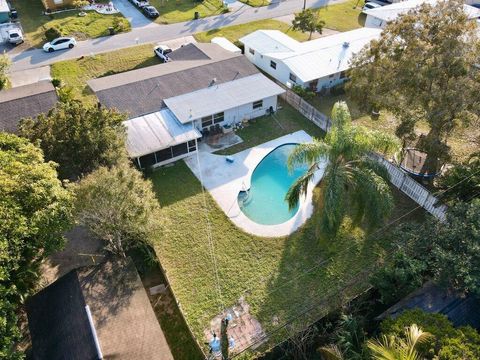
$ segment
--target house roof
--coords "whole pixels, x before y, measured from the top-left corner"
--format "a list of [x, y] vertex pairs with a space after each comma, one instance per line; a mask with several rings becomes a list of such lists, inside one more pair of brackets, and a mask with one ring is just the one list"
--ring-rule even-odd
[[127, 149], [130, 156], [135, 158], [161, 150], [179, 144], [192, 140], [198, 139], [202, 136], [200, 132], [194, 128], [193, 124], [181, 124], [169, 109], [165, 109], [160, 111], [132, 119], [124, 122], [127, 129]]
[[[411, 10], [416, 8], [423, 4], [429, 4], [433, 6], [439, 1], [437, 0], [407, 0], [373, 9], [369, 9], [365, 11], [366, 14], [385, 21], [391, 21], [395, 19], [399, 16], [408, 12]], [[480, 17], [480, 10], [472, 6], [464, 4], [463, 6], [466, 13], [470, 19]]]
[[[131, 118], [159, 111], [164, 106], [163, 99], [174, 97], [208, 87], [212, 82], [221, 83], [256, 74], [260, 72], [244, 56], [232, 53], [215, 44], [194, 44], [210, 58], [209, 59], [197, 60], [187, 60], [177, 59], [167, 63], [88, 81], [89, 85], [96, 94], [101, 104], [108, 107], [114, 107], [121, 111], [128, 112]], [[178, 50], [186, 55], [187, 50], [192, 52], [191, 47], [187, 46]], [[174, 50], [170, 55], [176, 57]]]
[[7, 2], [7, 0], [0, 0], [0, 12], [10, 12], [10, 10], [9, 6]]
[[455, 326], [469, 325], [480, 330], [480, 314], [478, 310], [480, 307], [480, 301], [472, 296], [461, 296], [458, 294], [449, 292], [429, 281], [422, 287], [411, 293], [377, 317], [378, 321], [388, 317], [396, 318], [405, 311], [417, 308], [429, 313], [440, 313], [446, 315], [453, 324]]
[[32, 338], [33, 358], [40, 360], [46, 359], [51, 360], [63, 359], [82, 360], [98, 359], [85, 308], [85, 304], [89, 306], [102, 353], [105, 358], [128, 359], [173, 360], [164, 336], [133, 263], [130, 259], [110, 259], [101, 265], [73, 270], [36, 294], [27, 301], [27, 310], [30, 332]]
[[229, 51], [232, 52], [241, 54], [242, 50], [233, 43], [224, 37], [215, 37], [211, 39], [211, 43], [212, 43], [216, 44]]
[[42, 113], [46, 113], [54, 106], [57, 101], [57, 93], [49, 80], [44, 80], [39, 82], [31, 84], [0, 91], [0, 131], [16, 133], [18, 129], [18, 124], [21, 119], [29, 117], [35, 117]]
[[[350, 61], [353, 55], [358, 52], [371, 41], [380, 37], [381, 30], [373, 28], [362, 28], [354, 30], [340, 33], [301, 43], [294, 40], [277, 30], [259, 30], [239, 40], [247, 46], [251, 47], [263, 54], [272, 58], [283, 61], [296, 76], [304, 82], [315, 80], [320, 78], [346, 70], [350, 68]], [[271, 41], [266, 40], [271, 37]]]
[[167, 106], [178, 119], [182, 123], [184, 124], [203, 117], [217, 113], [269, 97], [279, 95], [285, 92], [285, 90], [261, 74], [260, 73], [236, 80], [213, 85], [206, 88], [178, 96], [163, 100]]

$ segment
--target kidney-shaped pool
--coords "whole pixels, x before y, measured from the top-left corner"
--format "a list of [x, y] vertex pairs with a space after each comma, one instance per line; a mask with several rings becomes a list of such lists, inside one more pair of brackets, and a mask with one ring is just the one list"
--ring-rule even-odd
[[291, 185], [300, 177], [306, 173], [308, 167], [304, 166], [295, 168], [292, 172], [289, 172], [287, 166], [287, 159], [297, 144], [285, 144], [276, 148], [263, 158], [254, 170], [251, 177], [251, 185], [249, 190], [240, 192], [238, 196], [238, 201], [240, 208], [244, 214], [254, 222], [265, 225], [274, 225], [284, 223], [294, 216], [298, 210], [298, 206], [293, 209], [289, 209], [288, 204], [285, 197]]

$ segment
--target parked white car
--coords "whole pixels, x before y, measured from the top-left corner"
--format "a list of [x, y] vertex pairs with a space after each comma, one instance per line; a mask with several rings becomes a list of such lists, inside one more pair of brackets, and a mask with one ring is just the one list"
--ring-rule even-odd
[[22, 32], [19, 28], [15, 28], [17, 29], [12, 29], [7, 31], [8, 38], [8, 42], [11, 44], [17, 45], [22, 43], [24, 42], [24, 38]]
[[130, 0], [134, 5], [140, 8], [147, 6], [150, 6], [149, 1], [145, 0]]
[[72, 37], [61, 37], [55, 39], [45, 44], [44, 43], [43, 50], [47, 52], [52, 52], [58, 50], [65, 49], [69, 49], [73, 48], [76, 44], [76, 40]]
[[383, 6], [375, 2], [366, 2], [362, 9], [362, 12], [366, 12], [364, 11], [377, 8], [379, 8]]
[[163, 62], [167, 62], [170, 60], [168, 56], [168, 54], [172, 52], [172, 49], [165, 45], [157, 45], [154, 49], [154, 51], [155, 55], [159, 57], [162, 61]]

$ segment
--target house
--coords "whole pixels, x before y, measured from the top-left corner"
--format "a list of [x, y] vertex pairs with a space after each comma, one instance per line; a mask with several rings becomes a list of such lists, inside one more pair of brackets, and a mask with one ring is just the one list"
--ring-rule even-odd
[[138, 359], [149, 360], [174, 360], [166, 340], [132, 260], [128, 258], [112, 258], [99, 265], [81, 268], [71, 271], [27, 300], [26, 305], [29, 329], [32, 341], [32, 360], [58, 360], [62, 359], [79, 360], [113, 359], [124, 360]]
[[242, 50], [233, 43], [224, 37], [215, 37], [211, 39], [211, 43], [212, 43], [216, 44], [229, 51], [240, 54], [242, 53]]
[[210, 132], [225, 129], [243, 121], [262, 116], [277, 109], [277, 96], [286, 91], [260, 73], [243, 55], [230, 52], [215, 44], [188, 44], [169, 54], [170, 62], [88, 81], [102, 106], [111, 107], [128, 113], [129, 120], [125, 122], [127, 130], [127, 150], [140, 168], [164, 165], [195, 153], [198, 139]]
[[8, 3], [7, 0], [0, 0], [0, 24], [10, 22], [10, 8]]
[[480, 331], [480, 313], [478, 310], [480, 307], [480, 300], [471, 295], [463, 296], [453, 292], [449, 292], [431, 282], [427, 282], [424, 286], [411, 293], [377, 317], [376, 320], [382, 320], [388, 317], [395, 318], [402, 314], [405, 311], [417, 308], [428, 313], [439, 313], [447, 316], [455, 327], [469, 325]]
[[74, 0], [42, 0], [44, 5], [45, 9], [50, 10], [59, 10], [65, 8], [73, 8], [73, 6]]
[[248, 59], [259, 68], [280, 82], [289, 87], [297, 85], [317, 92], [342, 83], [346, 80], [346, 72], [350, 67], [352, 56], [373, 40], [379, 38], [381, 30], [370, 28], [362, 28], [340, 33], [301, 43], [297, 41], [278, 30], [258, 30], [240, 39], [245, 47], [245, 54]]
[[46, 113], [55, 106], [58, 99], [57, 94], [55, 89], [49, 80], [44, 80], [39, 82], [27, 85], [16, 87], [6, 90], [0, 91], [0, 131], [16, 133], [18, 129], [18, 125], [21, 119], [29, 117], [35, 117], [42, 113]]
[[[365, 24], [366, 27], [375, 28], [384, 28], [388, 22], [395, 20], [399, 16], [408, 12], [418, 7], [424, 3], [434, 5], [439, 1], [437, 0], [408, 0], [372, 9], [365, 10], [366, 17]], [[480, 9], [464, 3], [463, 8], [470, 19], [476, 19], [480, 18]]]

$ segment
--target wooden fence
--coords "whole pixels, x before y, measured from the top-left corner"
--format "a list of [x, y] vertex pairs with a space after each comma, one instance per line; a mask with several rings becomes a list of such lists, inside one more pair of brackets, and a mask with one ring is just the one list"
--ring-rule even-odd
[[[404, 171], [399, 167], [377, 154], [372, 155], [386, 167], [390, 175], [390, 179], [391, 183], [434, 216], [441, 221], [445, 221], [447, 207], [439, 202], [437, 198], [433, 195], [423, 186], [413, 179]], [[331, 122], [329, 118], [295, 93], [291, 89], [286, 89], [286, 93], [282, 94], [281, 98], [296, 109], [309, 120], [326, 132], [331, 128]]]

